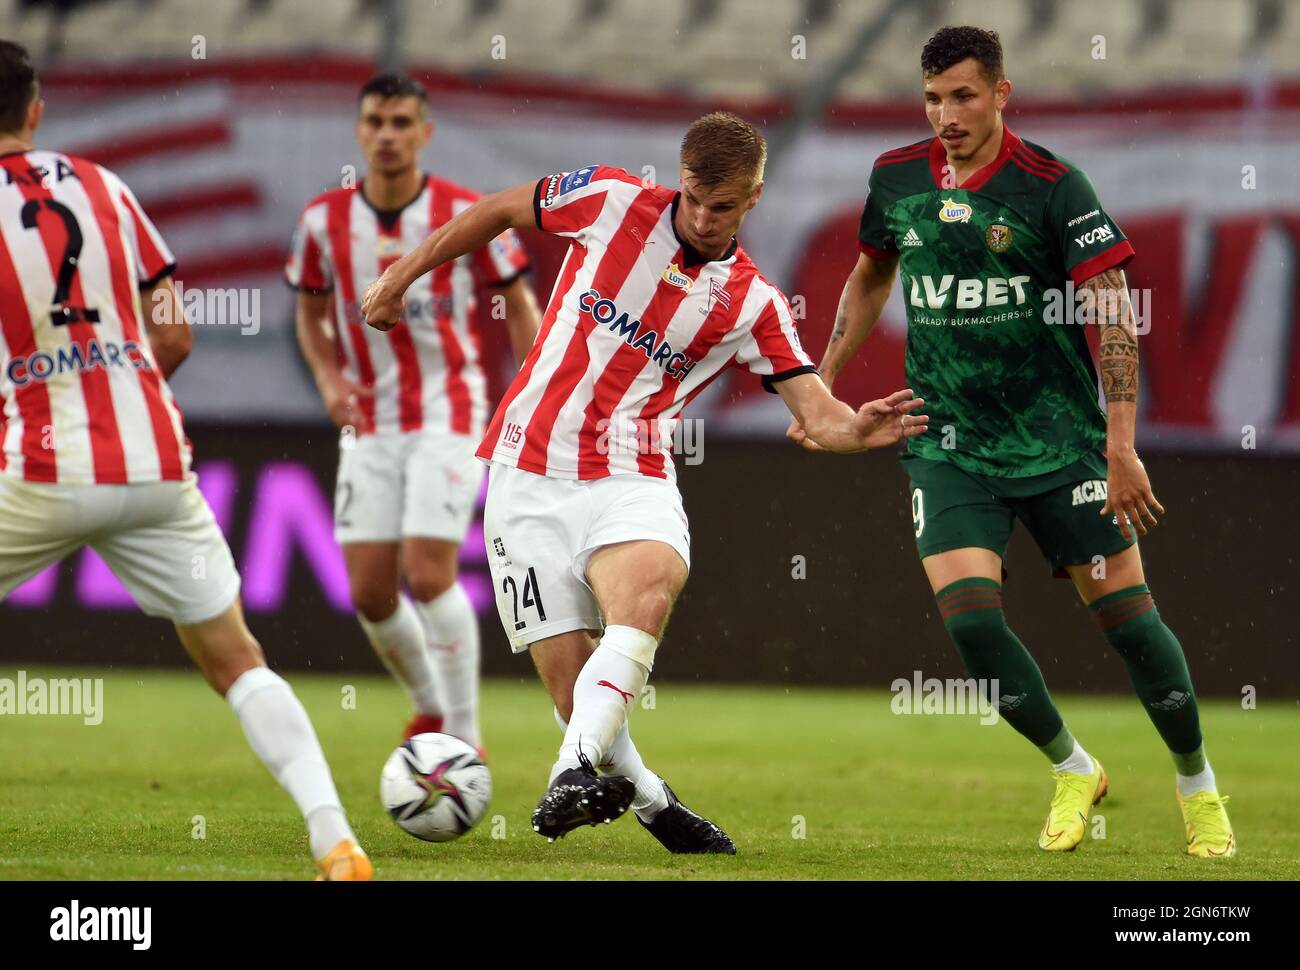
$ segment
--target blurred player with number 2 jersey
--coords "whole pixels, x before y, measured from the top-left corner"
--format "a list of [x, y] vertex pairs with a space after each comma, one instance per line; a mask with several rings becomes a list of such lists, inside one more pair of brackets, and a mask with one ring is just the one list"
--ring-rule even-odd
[[231, 704], [255, 753], [296, 802], [308, 823], [310, 846], [325, 879], [369, 879], [372, 868], [347, 822], [326, 761], [305, 710], [286, 682], [267, 667], [260, 647], [245, 624], [239, 600], [240, 579], [224, 538], [190, 470], [191, 449], [166, 380], [187, 356], [192, 338], [171, 279], [176, 266], [167, 247], [128, 187], [110, 171], [82, 158], [34, 148], [33, 138], [45, 110], [30, 61], [22, 47], [0, 40], [0, 403], [0, 600], [36, 573], [88, 545], [99, 554], [148, 615], [168, 618], [209, 684]]

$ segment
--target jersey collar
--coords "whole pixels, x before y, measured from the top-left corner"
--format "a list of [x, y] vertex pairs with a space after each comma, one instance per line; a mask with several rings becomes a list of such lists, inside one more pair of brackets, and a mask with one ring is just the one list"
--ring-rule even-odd
[[[976, 191], [983, 187], [1005, 164], [1020, 143], [1019, 139], [1004, 122], [1002, 143], [998, 153], [993, 160], [969, 176], [958, 188], [965, 191]], [[936, 136], [931, 143], [929, 159], [933, 179], [937, 188], [945, 189], [953, 186], [944, 186], [944, 170], [948, 163], [945, 149], [942, 140]]]
[[364, 182], [358, 186], [357, 191], [365, 205], [372, 210], [379, 221], [385, 228], [391, 230], [398, 220], [403, 212], [421, 198], [428, 187], [430, 177], [427, 173], [421, 172], [422, 179], [415, 195], [401, 205], [393, 209], [379, 209], [369, 200], [364, 191]]
[[670, 224], [673, 234], [683, 252], [683, 268], [710, 262], [724, 262], [731, 259], [735, 255], [738, 244], [736, 238], [732, 237], [729, 247], [722, 255], [713, 260], [707, 259], [688, 242], [679, 236], [676, 229], [675, 221], [681, 195], [680, 190], [675, 193], [671, 207]]

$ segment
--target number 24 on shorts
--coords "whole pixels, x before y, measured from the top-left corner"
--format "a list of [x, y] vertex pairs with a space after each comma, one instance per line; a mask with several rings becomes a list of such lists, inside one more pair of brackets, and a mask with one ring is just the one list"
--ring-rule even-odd
[[[539, 621], [546, 622], [546, 615], [534, 568], [529, 566], [524, 582], [522, 593], [522, 608], [535, 608]], [[520, 618], [520, 597], [518, 588], [514, 577], [506, 575], [502, 583], [502, 591], [510, 593], [512, 605], [514, 628], [516, 632], [525, 628], [527, 622]]]

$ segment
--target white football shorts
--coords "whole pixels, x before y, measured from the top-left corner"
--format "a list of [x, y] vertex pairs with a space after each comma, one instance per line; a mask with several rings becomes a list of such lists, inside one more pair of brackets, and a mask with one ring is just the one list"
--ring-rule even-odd
[[615, 475], [591, 481], [550, 478], [494, 461], [490, 466], [486, 507], [484, 511], [484, 536], [499, 615], [514, 652], [523, 652], [535, 641], [577, 629], [604, 630], [600, 610], [586, 579], [586, 563], [595, 549], [620, 542], [646, 539], [664, 542], [674, 548], [690, 570], [689, 524], [675, 482], [631, 474]]
[[34, 574], [88, 545], [97, 552], [147, 615], [163, 617], [183, 626], [220, 616], [236, 599], [241, 582], [228, 546], [193, 476], [186, 480], [122, 485], [33, 483], [0, 473], [0, 601]]
[[435, 538], [457, 543], [462, 542], [474, 513], [483, 474], [482, 464], [473, 456], [477, 441], [469, 436], [425, 431], [342, 437], [335, 495], [335, 539], [341, 544], [363, 542], [397, 542], [406, 537]]

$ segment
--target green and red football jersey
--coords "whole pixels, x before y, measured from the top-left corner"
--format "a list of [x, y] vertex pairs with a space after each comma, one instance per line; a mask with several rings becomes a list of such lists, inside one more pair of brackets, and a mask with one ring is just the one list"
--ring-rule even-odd
[[[861, 250], [876, 259], [897, 259], [908, 321], [906, 368], [908, 385], [927, 402], [931, 433], [910, 440], [909, 451], [924, 458], [950, 461], [968, 472], [1017, 479], [1052, 472], [1105, 445], [1106, 422], [1098, 400], [1097, 378], [1082, 325], [1050, 322], [1049, 307], [1067, 297], [1067, 280], [1076, 284], [1131, 259], [1134, 250], [1114, 220], [1104, 211], [1088, 178], [1077, 167], [1005, 129], [999, 155], [955, 189], [942, 142], [936, 137], [880, 155], [873, 168], [859, 233]], [[1072, 322], [1072, 308], [1056, 316]]]

